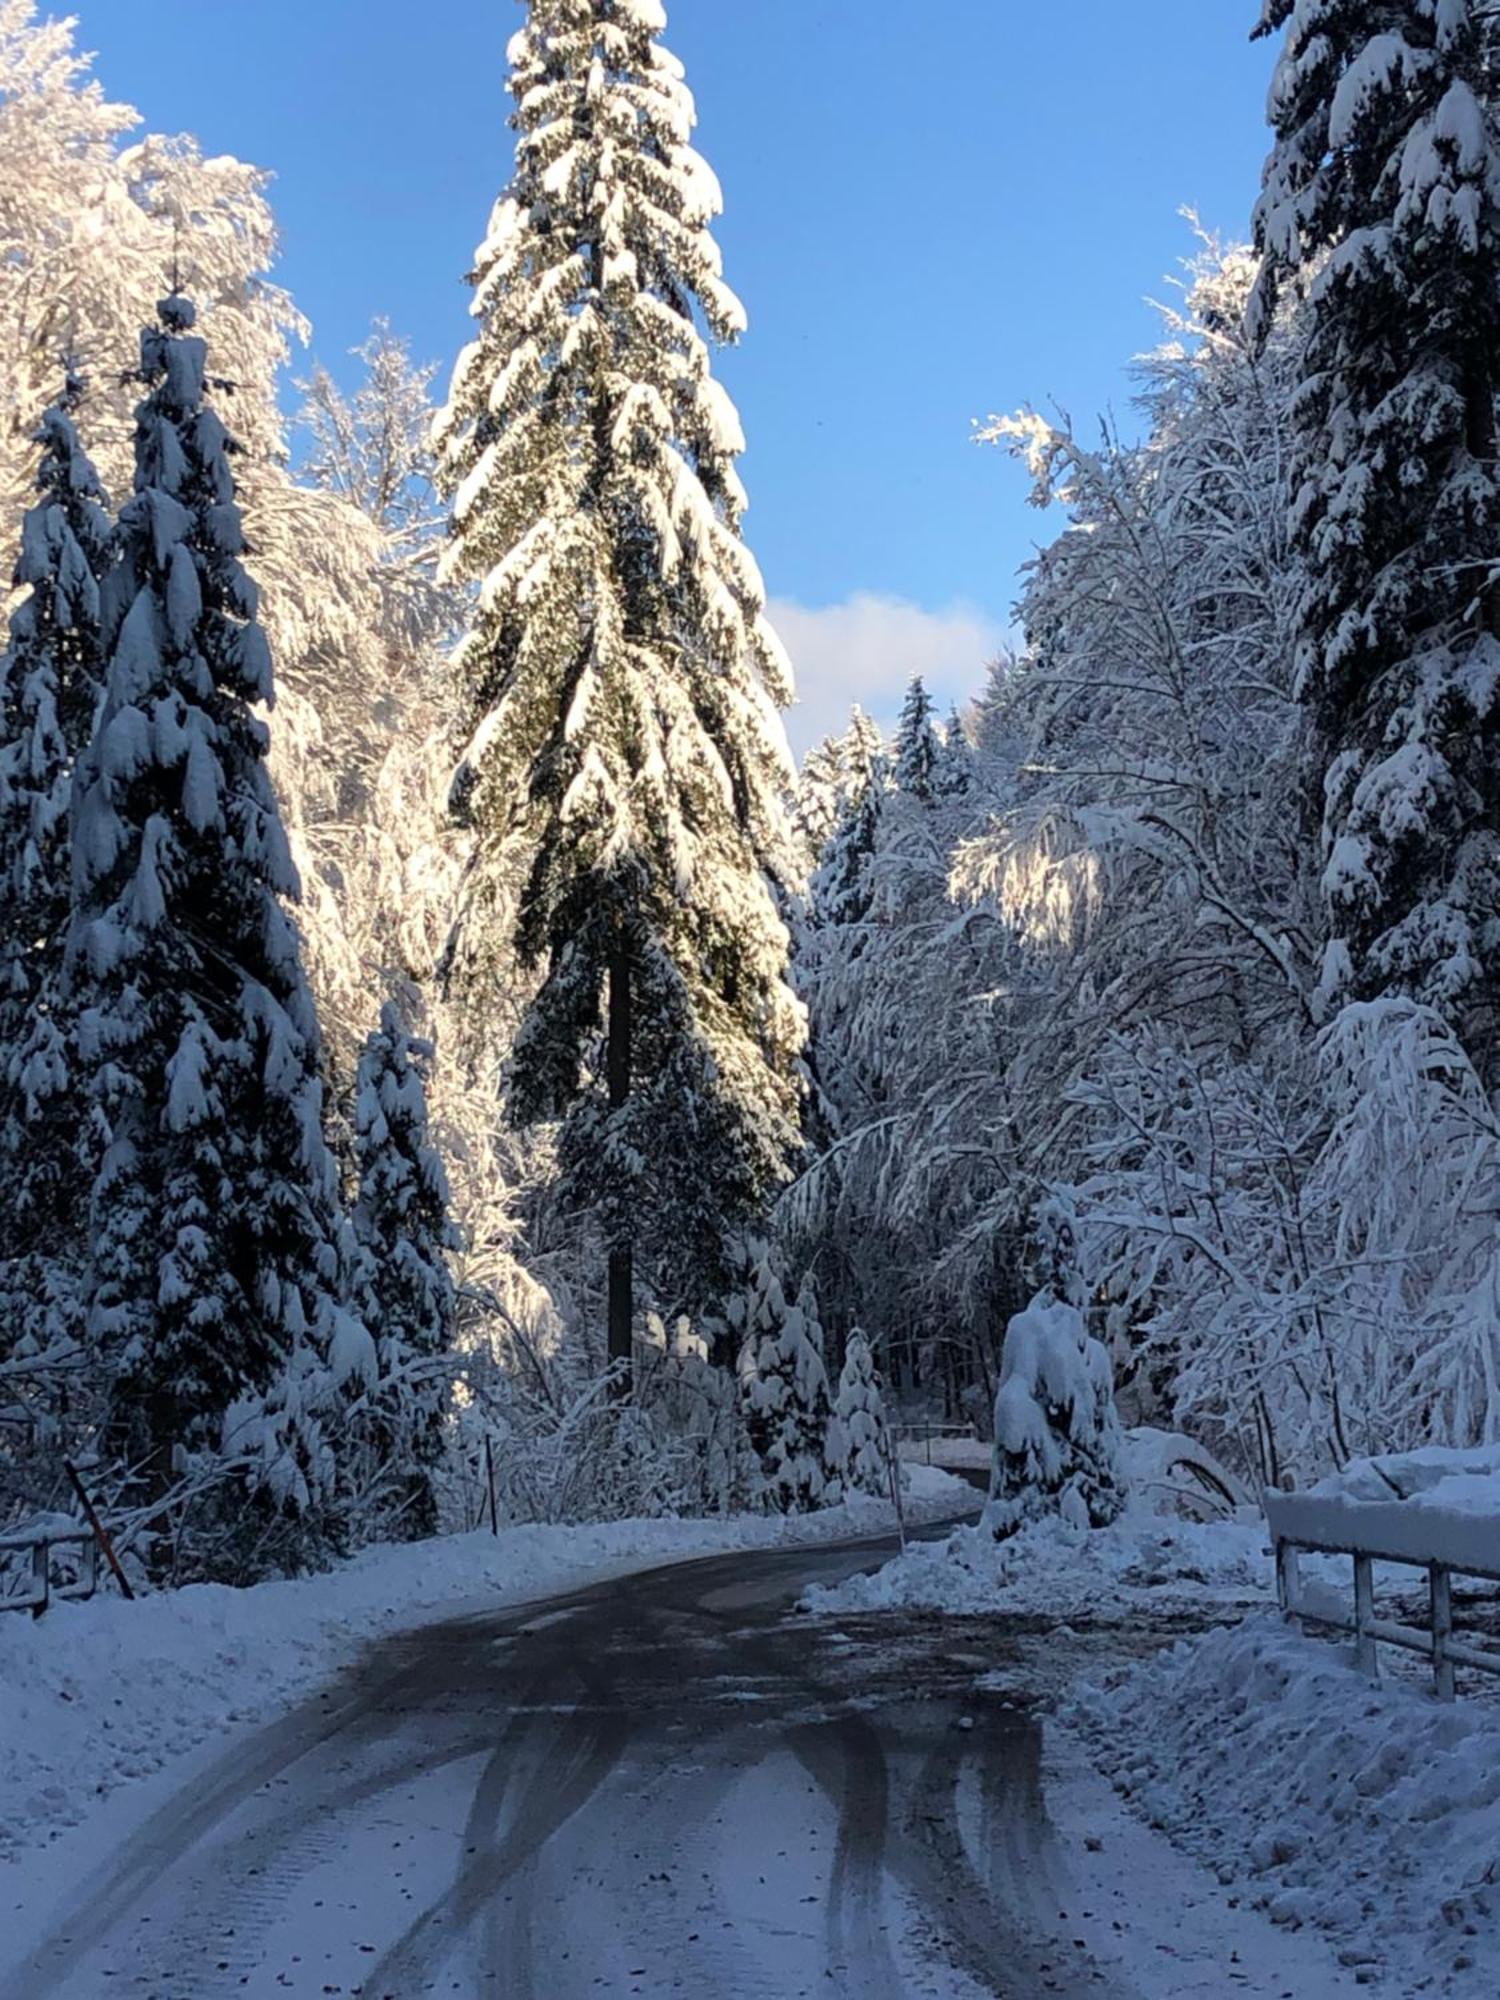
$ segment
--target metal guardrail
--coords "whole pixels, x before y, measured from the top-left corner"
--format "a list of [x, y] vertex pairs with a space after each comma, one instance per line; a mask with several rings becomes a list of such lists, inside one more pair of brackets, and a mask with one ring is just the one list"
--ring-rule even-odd
[[[1368, 1545], [1351, 1531], [1341, 1536], [1320, 1508], [1315, 1514], [1299, 1504], [1299, 1496], [1265, 1495], [1265, 1510], [1275, 1548], [1279, 1599], [1284, 1616], [1293, 1621], [1345, 1632], [1354, 1637], [1357, 1666], [1372, 1680], [1379, 1679], [1378, 1646], [1384, 1643], [1429, 1658], [1439, 1699], [1455, 1700], [1457, 1667], [1500, 1677], [1500, 1651], [1469, 1644], [1454, 1633], [1452, 1580], [1455, 1575], [1500, 1583], [1500, 1550], [1495, 1567], [1484, 1567], [1456, 1547], [1422, 1555], [1407, 1534], [1389, 1538], [1407, 1543], [1404, 1548], [1377, 1545], [1382, 1537], [1372, 1532]], [[1378, 1562], [1424, 1571], [1428, 1580], [1429, 1629], [1412, 1628], [1375, 1615], [1374, 1565]], [[1325, 1598], [1307, 1596], [1298, 1561], [1303, 1553], [1348, 1557], [1352, 1563], [1353, 1607], [1349, 1617], [1331, 1608]]]
[[[96, 1591], [99, 1580], [99, 1544], [91, 1527], [81, 1524], [77, 1528], [24, 1531], [0, 1537], [0, 1610], [25, 1610], [40, 1618], [54, 1598], [60, 1601], [89, 1599]], [[77, 1574], [71, 1581], [53, 1582], [54, 1551], [68, 1548], [78, 1549]], [[8, 1588], [10, 1577], [16, 1573], [6, 1558], [19, 1555], [30, 1559], [18, 1567], [30, 1586], [18, 1593]]]

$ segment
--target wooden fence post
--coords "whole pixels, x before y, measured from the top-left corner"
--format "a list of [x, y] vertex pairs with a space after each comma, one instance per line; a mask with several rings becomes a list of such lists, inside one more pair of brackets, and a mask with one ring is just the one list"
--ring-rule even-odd
[[1449, 1653], [1449, 1647], [1453, 1634], [1451, 1572], [1444, 1565], [1435, 1562], [1429, 1566], [1429, 1587], [1431, 1612], [1433, 1669], [1438, 1699], [1451, 1702], [1457, 1698], [1454, 1666]]
[[64, 1457], [64, 1468], [78, 1498], [89, 1527], [103, 1551], [124, 1597], [133, 1602], [135, 1594], [88, 1492], [72, 1460]]
[[1355, 1554], [1353, 1558], [1355, 1611], [1355, 1646], [1357, 1667], [1371, 1680], [1379, 1680], [1379, 1671], [1376, 1642], [1372, 1630], [1374, 1619], [1373, 1560], [1368, 1554]]
[[906, 1554], [907, 1542], [901, 1479], [901, 1468], [899, 1454], [894, 1438], [888, 1434], [888, 1470], [893, 1504], [896, 1516], [901, 1555]]
[[1278, 1538], [1276, 1545], [1276, 1564], [1279, 1603], [1283, 1614], [1289, 1621], [1298, 1618], [1300, 1595], [1300, 1575], [1298, 1550], [1294, 1544]]

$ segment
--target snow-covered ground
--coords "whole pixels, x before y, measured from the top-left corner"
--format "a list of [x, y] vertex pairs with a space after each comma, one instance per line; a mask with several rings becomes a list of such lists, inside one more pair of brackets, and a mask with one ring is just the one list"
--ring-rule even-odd
[[1334, 1940], [1342, 1962], [1401, 1996], [1433, 1992], [1492, 1997], [1500, 1987], [1500, 1718], [1484, 1703], [1441, 1704], [1409, 1685], [1373, 1686], [1353, 1670], [1346, 1649], [1301, 1637], [1273, 1617], [1255, 1616], [1238, 1627], [1203, 1635], [1080, 1693], [1070, 1712], [1096, 1759], [1135, 1808], [1215, 1869], [1223, 1883], [1285, 1925], [1316, 1925]]
[[[1000, 1544], [980, 1526], [914, 1548], [877, 1572], [805, 1594], [806, 1608], [823, 1614], [905, 1609], [1057, 1620], [1048, 1637], [1060, 1707], [1049, 1740], [1083, 1787], [1090, 1758], [1147, 1825], [1162, 1829], [1216, 1876], [1230, 1905], [1262, 1912], [1282, 1928], [1321, 1932], [1350, 1980], [1392, 1995], [1500, 1993], [1500, 1713], [1480, 1688], [1453, 1705], [1438, 1704], [1415, 1679], [1372, 1685], [1354, 1670], [1349, 1648], [1291, 1630], [1270, 1610], [1275, 1579], [1265, 1529], [1254, 1521], [1196, 1525], [1132, 1511], [1111, 1528], [1087, 1534], [1057, 1522], [1036, 1525]], [[1222, 1623], [1142, 1660], [1141, 1651], [1193, 1613]], [[1324, 1495], [1325, 1502], [1389, 1510], [1391, 1487], [1354, 1480], [1353, 1496]], [[1312, 1557], [1305, 1562], [1315, 1584], [1336, 1572], [1347, 1600], [1347, 1563]], [[1483, 1469], [1451, 1470], [1443, 1489], [1464, 1499]], [[1088, 1644], [1064, 1645], [1070, 1620], [1088, 1628]], [[1107, 1668], [1108, 1630], [1116, 1627], [1119, 1664]], [[1413, 1500], [1437, 1490], [1430, 1479], [1412, 1486]]]
[[1057, 1520], [1037, 1523], [1000, 1543], [984, 1527], [959, 1528], [945, 1540], [918, 1545], [876, 1572], [830, 1589], [814, 1587], [803, 1601], [816, 1612], [922, 1608], [958, 1613], [1006, 1612], [1065, 1620], [1215, 1604], [1242, 1605], [1264, 1599], [1271, 1587], [1272, 1575], [1264, 1527], [1256, 1523], [1195, 1524], [1133, 1511], [1109, 1528], [1090, 1532]]
[[[720, 1553], [890, 1533], [894, 1518], [887, 1504], [861, 1499], [815, 1515], [790, 1519], [739, 1517], [724, 1521], [638, 1521], [587, 1527], [517, 1527], [370, 1550], [332, 1573], [238, 1591], [216, 1586], [194, 1587], [129, 1604], [105, 1591], [85, 1604], [58, 1604], [39, 1622], [16, 1612], [0, 1620], [0, 1861], [85, 1819], [93, 1806], [121, 1785], [150, 1775], [206, 1741], [263, 1721], [333, 1676], [376, 1637], [435, 1619], [527, 1601], [635, 1569]], [[938, 1470], [911, 1468], [908, 1520], [928, 1521], [966, 1512], [976, 1503], [972, 1488]]]

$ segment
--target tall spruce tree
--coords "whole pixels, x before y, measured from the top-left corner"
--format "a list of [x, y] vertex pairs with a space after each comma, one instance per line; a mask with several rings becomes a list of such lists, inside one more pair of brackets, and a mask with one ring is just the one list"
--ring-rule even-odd
[[363, 1428], [388, 1488], [387, 1507], [396, 1533], [413, 1538], [435, 1533], [438, 1515], [433, 1473], [442, 1455], [444, 1419], [452, 1386], [455, 1295], [448, 1259], [461, 1245], [449, 1215], [449, 1187], [443, 1163], [429, 1141], [426, 1075], [434, 1050], [405, 1031], [397, 1005], [387, 1001], [359, 1059], [353, 1145], [360, 1183], [352, 1217], [361, 1252], [362, 1312], [376, 1342], [380, 1381]]
[[79, 1238], [78, 1213], [84, 1175], [83, 1128], [73, 1053], [61, 1006], [60, 987], [71, 899], [68, 819], [75, 763], [89, 739], [104, 674], [100, 586], [109, 564], [112, 532], [104, 492], [79, 440], [74, 418], [84, 385], [70, 372], [63, 395], [41, 418], [37, 500], [26, 514], [14, 583], [27, 593], [11, 618], [9, 645], [0, 665], [0, 1170], [7, 1190], [0, 1214], [0, 1295], [6, 1298], [0, 1348], [22, 1337], [21, 1321], [49, 1289], [24, 1276], [29, 1258], [56, 1260]]
[[923, 803], [930, 803], [935, 795], [943, 750], [934, 723], [933, 705], [921, 677], [915, 677], [910, 684], [904, 701], [895, 743], [894, 776], [899, 790]]
[[775, 880], [795, 868], [782, 802], [793, 777], [777, 707], [791, 697], [789, 668], [765, 616], [762, 580], [741, 538], [740, 427], [701, 332], [731, 342], [745, 326], [708, 227], [721, 207], [716, 180], [689, 144], [695, 111], [678, 62], [657, 43], [665, 18], [658, 0], [533, 0], [510, 50], [518, 162], [474, 271], [479, 337], [460, 359], [444, 427], [445, 465], [456, 496], [448, 573], [480, 584], [477, 612], [458, 669], [472, 733], [454, 798], [479, 838], [467, 922], [494, 922], [514, 854], [528, 857], [513, 942], [539, 979], [512, 1061], [512, 1112], [522, 1124], [562, 1117], [561, 1153], [572, 1199], [597, 1217], [609, 1250], [609, 1352], [629, 1358], [636, 1258], [662, 1306], [699, 1306], [724, 1283], [723, 1241], [761, 1210], [797, 1143], [796, 1059], [803, 1017], [786, 981], [788, 945]]
[[163, 1485], [188, 1454], [258, 1458], [251, 1476], [292, 1514], [308, 1514], [332, 1481], [331, 1446], [318, 1414], [319, 1385], [330, 1369], [361, 1369], [368, 1342], [339, 1301], [347, 1261], [334, 1164], [323, 1137], [318, 1028], [289, 911], [299, 887], [265, 766], [269, 733], [252, 706], [272, 700], [272, 675], [230, 470], [231, 438], [204, 400], [206, 355], [191, 302], [174, 294], [142, 337], [133, 494], [120, 513], [119, 558], [104, 595], [111, 656], [98, 724], [75, 777], [73, 817], [74, 912], [68, 979], [94, 1098], [110, 1135], [93, 1188], [88, 1303], [91, 1330], [114, 1370], [113, 1444]]
[[1257, 34], [1288, 30], [1270, 100], [1276, 138], [1255, 223], [1263, 264], [1252, 308], [1252, 333], [1269, 336], [1279, 293], [1293, 280], [1306, 290], [1305, 345], [1293, 415], [1299, 436], [1292, 527], [1307, 579], [1299, 611], [1298, 687], [1321, 737], [1327, 946], [1323, 987], [1332, 998], [1404, 992], [1437, 1006], [1493, 1064], [1500, 922], [1500, 573], [1495, 563], [1500, 514], [1495, 407], [1500, 340], [1500, 166], [1494, 98], [1495, 23], [1473, 0], [1266, 0]]

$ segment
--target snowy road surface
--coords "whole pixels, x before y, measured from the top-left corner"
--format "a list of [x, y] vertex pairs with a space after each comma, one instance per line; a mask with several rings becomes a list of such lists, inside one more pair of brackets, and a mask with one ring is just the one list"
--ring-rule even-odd
[[[1165, 1959], [1117, 1959], [1102, 1911], [1080, 1909], [1084, 1838], [1054, 1833], [1043, 1798], [1040, 1724], [973, 1692], [987, 1659], [943, 1637], [940, 1621], [811, 1621], [790, 1608], [802, 1587], [871, 1565], [883, 1544], [713, 1557], [598, 1585], [546, 1603], [438, 1625], [384, 1644], [320, 1697], [228, 1753], [145, 1823], [5, 1984], [6, 2000], [141, 1995], [153, 2000], [214, 2000], [230, 1995], [488, 1996], [564, 2000], [609, 1994], [747, 2000], [1091, 1996], [1313, 1992], [1269, 1966], [1269, 1984], [1226, 1969], [1230, 1948], [1213, 1935], [1204, 1979], [1168, 1980]], [[1202, 1946], [1203, 1913], [1187, 1926]]]

